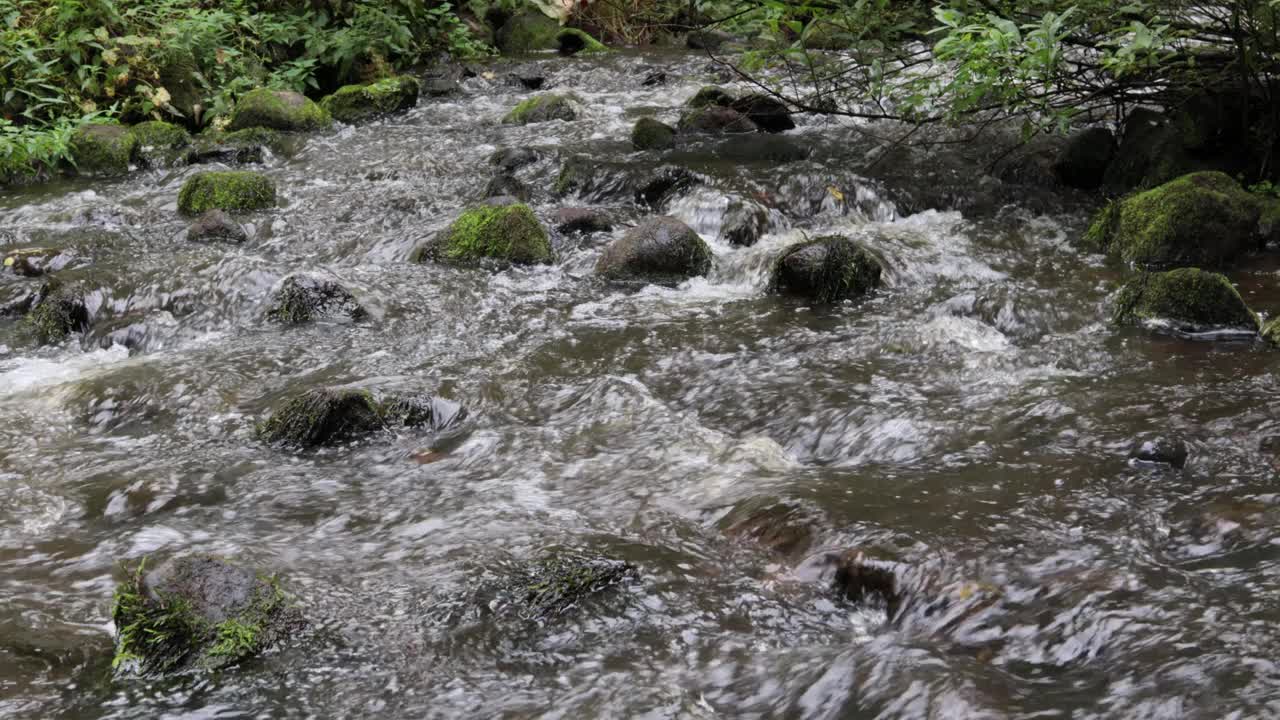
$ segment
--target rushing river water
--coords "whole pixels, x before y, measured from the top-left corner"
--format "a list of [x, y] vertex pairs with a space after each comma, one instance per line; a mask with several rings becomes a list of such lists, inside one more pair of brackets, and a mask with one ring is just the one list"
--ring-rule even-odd
[[[755, 137], [693, 141], [664, 158], [697, 173], [699, 181], [653, 212], [612, 196], [556, 200], [549, 193], [563, 158], [576, 153], [639, 168], [659, 161], [629, 148], [630, 124], [647, 109], [670, 121], [706, 78], [705, 57], [619, 54], [603, 60], [547, 60], [548, 88], [575, 91], [584, 102], [580, 120], [518, 127], [498, 122], [527, 93], [490, 77], [468, 79], [461, 97], [425, 99], [407, 115], [310, 137], [298, 153], [263, 163], [282, 191], [281, 208], [252, 216], [251, 239], [240, 246], [186, 242], [174, 201], [191, 168], [136, 173], [120, 181], [70, 181], [0, 194], [0, 242], [68, 248], [102, 280], [96, 328], [53, 348], [25, 345], [10, 318], [0, 325], [0, 716], [41, 718], [274, 717], [821, 718], [1233, 718], [1280, 717], [1280, 498], [1275, 491], [1279, 355], [1250, 343], [1199, 342], [1109, 326], [1107, 302], [1122, 274], [1073, 245], [1093, 207], [983, 177], [983, 159], [922, 154], [878, 159], [873, 141], [851, 122], [803, 116], [784, 141], [808, 159], [761, 157]], [[182, 551], [224, 554], [279, 573], [312, 622], [290, 646], [223, 673], [162, 680], [111, 680], [110, 600], [121, 562]], [[544, 220], [561, 205], [608, 203], [628, 222], [663, 211], [697, 228], [717, 254], [712, 275], [674, 288], [618, 289], [592, 279], [593, 262], [615, 233], [556, 238], [555, 265], [494, 273], [408, 263], [411, 251], [484, 193], [496, 149], [533, 147], [541, 159], [520, 171]], [[444, 437], [416, 431], [347, 448], [297, 454], [258, 443], [252, 427], [277, 401], [310, 387], [335, 385], [430, 392], [465, 405], [469, 418]], [[552, 548], [587, 549], [634, 564], [636, 578], [547, 624], [470, 621], [453, 600]], [[822, 308], [765, 295], [767, 265], [786, 245], [823, 232], [854, 236], [885, 261], [887, 286], [864, 302]], [[918, 592], [951, 600], [886, 622], [883, 611], [839, 600], [805, 555], [845, 547], [903, 563]], [[263, 320], [273, 287], [299, 270], [330, 276], [353, 290], [371, 317], [286, 329]], [[725, 528], [745, 504], [781, 502], [816, 535], [807, 553], [782, 555]], [[770, 229], [755, 247], [733, 247], [719, 238], [726, 209], [742, 198], [771, 208]], [[1131, 443], [1154, 433], [1186, 438], [1192, 457], [1183, 471], [1128, 462]], [[1273, 262], [1232, 275], [1254, 308], [1280, 309]], [[1, 301], [39, 282], [4, 276]], [[647, 66], [665, 68], [669, 84], [642, 88]]]

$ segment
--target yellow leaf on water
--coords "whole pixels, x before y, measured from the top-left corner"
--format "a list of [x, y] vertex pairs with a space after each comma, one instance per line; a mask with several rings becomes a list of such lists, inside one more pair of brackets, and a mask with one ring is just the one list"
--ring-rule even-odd
[[827, 189], [828, 193], [839, 202], [844, 202], [845, 198], [843, 193], [837, 188], [833, 186], [829, 186]]
[[4, 263], [4, 267], [12, 267], [15, 263], [15, 258], [11, 256], [5, 258]]

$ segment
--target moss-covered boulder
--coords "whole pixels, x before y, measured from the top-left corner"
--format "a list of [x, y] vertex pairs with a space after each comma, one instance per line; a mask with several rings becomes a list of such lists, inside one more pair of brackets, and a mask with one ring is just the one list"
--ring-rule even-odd
[[315, 389], [290, 399], [277, 408], [268, 419], [257, 425], [257, 436], [264, 442], [302, 448], [332, 446], [366, 437], [383, 429], [384, 424], [381, 406], [369, 391], [348, 389]]
[[709, 105], [686, 112], [681, 118], [678, 126], [680, 131], [696, 133], [746, 133], [755, 132], [760, 129], [752, 120], [733, 108], [716, 105]]
[[1129, 281], [1118, 294], [1112, 319], [1119, 324], [1136, 324], [1144, 322], [1154, 322], [1166, 324], [1176, 331], [1193, 333], [1213, 330], [1236, 329], [1258, 332], [1258, 319], [1226, 277], [1222, 275], [1193, 268], [1181, 268], [1165, 272], [1143, 274]]
[[203, 91], [200, 82], [200, 72], [195, 57], [189, 50], [176, 46], [169, 50], [157, 63], [158, 78], [155, 84], [164, 88], [170, 97], [169, 107], [181, 114], [181, 121], [190, 128], [198, 128], [202, 125], [204, 104]]
[[686, 102], [686, 106], [692, 109], [696, 109], [714, 105], [727, 107], [732, 105], [734, 101], [734, 97], [726, 91], [719, 87], [715, 86], [703, 86]]
[[557, 21], [538, 11], [529, 9], [510, 17], [495, 33], [495, 44], [501, 52], [508, 55], [519, 55], [541, 50], [547, 50], [559, 48], [558, 37], [562, 29]]
[[504, 124], [528, 124], [544, 122], [555, 120], [572, 121], [577, 118], [577, 112], [572, 98], [566, 95], [545, 94], [538, 95], [521, 102], [502, 119]]
[[573, 28], [564, 28], [556, 36], [557, 49], [560, 55], [569, 56], [580, 54], [592, 54], [608, 52], [609, 48], [584, 31]]
[[158, 675], [192, 669], [218, 669], [239, 663], [283, 641], [304, 626], [301, 614], [291, 603], [275, 578], [208, 555], [192, 555], [175, 558], [151, 571], [145, 571], [145, 561], [139, 564], [115, 590], [112, 617], [116, 630], [116, 649], [113, 667], [119, 672], [136, 672], [143, 675]]
[[634, 148], [641, 151], [650, 150], [660, 150], [667, 149], [673, 146], [675, 142], [676, 130], [668, 125], [650, 117], [639, 118], [634, 126], [631, 137], [631, 141]]
[[70, 283], [52, 279], [45, 283], [35, 295], [23, 320], [23, 328], [38, 344], [49, 344], [58, 342], [71, 333], [83, 332], [89, 328], [92, 318], [86, 299], [87, 289], [82, 283], [74, 282]]
[[1102, 185], [1106, 171], [1115, 155], [1116, 149], [1115, 137], [1110, 129], [1099, 127], [1082, 129], [1068, 137], [1052, 166], [1053, 173], [1058, 182], [1068, 187], [1086, 190], [1094, 190]]
[[517, 606], [521, 615], [531, 620], [546, 621], [566, 613], [590, 597], [602, 593], [635, 577], [637, 573], [635, 567], [626, 562], [580, 553], [566, 551], [549, 557], [531, 566], [519, 577], [512, 582], [512, 600]]
[[259, 173], [246, 171], [222, 171], [218, 172], [200, 172], [188, 179], [180, 190], [177, 207], [182, 214], [197, 215], [213, 209], [228, 211], [248, 211], [274, 207], [276, 200], [276, 187], [271, 179]]
[[786, 104], [770, 96], [762, 94], [753, 94], [744, 96], [733, 101], [730, 107], [747, 117], [751, 121], [762, 131], [776, 133], [794, 129], [796, 125]]
[[1204, 167], [1191, 156], [1183, 145], [1179, 130], [1168, 116], [1153, 110], [1138, 108], [1126, 116], [1122, 137], [1115, 154], [1104, 174], [1103, 187], [1114, 193], [1123, 193], [1135, 188], [1155, 186]]
[[70, 142], [70, 151], [78, 174], [107, 177], [127, 174], [137, 146], [137, 140], [128, 128], [119, 125], [90, 124], [82, 126], [75, 131]]
[[194, 242], [224, 242], [236, 244], [246, 241], [248, 236], [245, 229], [226, 212], [219, 209], [213, 209], [202, 214], [187, 228], [187, 239]]
[[174, 164], [185, 157], [185, 149], [191, 144], [191, 137], [185, 128], [168, 122], [154, 120], [137, 124], [128, 129], [134, 137], [137, 145], [136, 151], [138, 155], [147, 165], [164, 167]]
[[448, 227], [415, 253], [414, 260], [466, 264], [493, 262], [504, 264], [528, 265], [550, 263], [553, 258], [549, 236], [529, 207], [521, 203], [485, 204], [466, 210]]
[[710, 249], [697, 233], [678, 219], [663, 216], [650, 219], [632, 228], [608, 246], [599, 258], [596, 268], [598, 274], [610, 280], [673, 285], [693, 277], [706, 275], [711, 269], [714, 257]]
[[274, 295], [266, 316], [273, 321], [290, 325], [303, 324], [322, 317], [332, 317], [358, 321], [368, 315], [351, 292], [338, 283], [331, 280], [305, 275], [293, 275], [286, 278]]
[[280, 155], [293, 155], [304, 143], [302, 136], [265, 128], [255, 127], [231, 132], [208, 130], [195, 137], [186, 155], [187, 162], [191, 164], [219, 163], [228, 164], [242, 164], [262, 162], [268, 152]]
[[863, 247], [843, 236], [828, 236], [818, 238], [790, 247], [775, 261], [770, 275], [769, 290], [774, 293], [801, 297], [822, 303], [832, 303], [865, 295], [880, 285], [882, 269], [879, 262]]
[[1184, 176], [1153, 189], [1112, 203], [1097, 216], [1084, 238], [1089, 249], [1147, 268], [1161, 268], [1198, 265], [1221, 266], [1257, 247], [1259, 219], [1263, 208], [1259, 200], [1223, 172], [1202, 172]]
[[322, 100], [320, 106], [335, 119], [341, 122], [352, 124], [413, 108], [418, 101], [420, 86], [414, 78], [403, 76], [386, 78], [370, 84], [345, 86]]
[[233, 131], [256, 127], [287, 131], [309, 131], [327, 128], [332, 124], [332, 118], [327, 112], [314, 102], [297, 92], [259, 88], [242, 95], [237, 101], [227, 129]]

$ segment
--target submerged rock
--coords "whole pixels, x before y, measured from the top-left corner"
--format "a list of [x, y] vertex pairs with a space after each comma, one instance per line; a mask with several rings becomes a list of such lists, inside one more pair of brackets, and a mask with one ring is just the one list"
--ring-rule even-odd
[[796, 127], [788, 107], [782, 102], [770, 96], [761, 94], [751, 94], [733, 101], [730, 106], [748, 118], [761, 130], [772, 133], [784, 132]]
[[227, 129], [233, 131], [256, 127], [287, 131], [310, 131], [328, 128], [332, 123], [332, 116], [315, 103], [298, 92], [260, 88], [249, 92], [238, 98]]
[[637, 576], [635, 567], [625, 562], [575, 553], [565, 552], [544, 560], [527, 570], [524, 577], [517, 579], [513, 599], [519, 606], [521, 614], [528, 619], [543, 621], [565, 614], [590, 597], [604, 592]]
[[398, 76], [386, 78], [370, 84], [344, 86], [321, 101], [320, 107], [335, 119], [344, 123], [353, 124], [413, 108], [417, 103], [419, 95], [419, 83], [411, 77]]
[[879, 607], [885, 610], [889, 620], [895, 619], [909, 598], [901, 577], [908, 567], [900, 563], [870, 557], [862, 551], [855, 549], [847, 549], [840, 551], [818, 553], [807, 558], [794, 570], [794, 575], [800, 579], [828, 586], [841, 598], [859, 606]]
[[137, 139], [127, 128], [118, 125], [88, 124], [78, 128], [71, 137], [70, 150], [78, 174], [107, 177], [127, 174], [130, 169], [130, 163], [137, 146]]
[[228, 211], [247, 211], [274, 207], [276, 200], [276, 188], [270, 178], [259, 173], [246, 171], [211, 171], [196, 173], [185, 182], [179, 194], [178, 208], [181, 213], [187, 215], [197, 215], [213, 209]]
[[553, 226], [562, 233], [582, 233], [605, 232], [612, 230], [614, 224], [606, 211], [596, 208], [570, 207], [557, 210], [552, 217]]
[[578, 116], [572, 100], [569, 96], [550, 94], [545, 94], [532, 97], [520, 103], [504, 117], [503, 124], [528, 124], [553, 121], [553, 120], [572, 121]]
[[875, 257], [860, 245], [842, 236], [826, 236], [789, 247], [773, 265], [769, 285], [770, 292], [807, 298], [818, 302], [831, 303], [862, 296], [880, 286], [882, 269]]
[[745, 133], [756, 132], [759, 128], [753, 121], [735, 109], [718, 105], [708, 105], [704, 107], [689, 111], [680, 119], [679, 130], [686, 132], [717, 133]]
[[696, 232], [675, 218], [663, 216], [650, 219], [632, 228], [606, 248], [597, 264], [597, 273], [606, 278], [613, 280], [675, 285], [690, 278], [707, 274], [712, 267], [713, 255], [710, 249]]
[[71, 253], [62, 250], [51, 248], [24, 248], [7, 251], [3, 256], [3, 268], [8, 271], [20, 276], [32, 278], [56, 272], [65, 268], [75, 259]]
[[172, 165], [185, 158], [185, 150], [191, 145], [191, 137], [185, 128], [163, 121], [148, 121], [132, 126], [129, 130], [137, 142], [137, 153], [148, 166], [165, 166]]
[[371, 393], [361, 390], [316, 389], [288, 400], [276, 409], [268, 419], [257, 425], [257, 436], [264, 442], [304, 448], [330, 446], [363, 438], [384, 429], [382, 409]]
[[86, 299], [86, 291], [81, 283], [66, 283], [52, 278], [44, 284], [33, 298], [23, 322], [25, 330], [40, 344], [56, 343], [71, 333], [83, 332], [89, 328], [92, 318]]
[[560, 55], [570, 56], [582, 53], [588, 54], [608, 52], [608, 48], [589, 34], [581, 30], [572, 28], [564, 28], [556, 35], [557, 49]]
[[237, 244], [246, 241], [248, 236], [244, 228], [224, 211], [220, 209], [215, 209], [204, 212], [187, 228], [187, 239], [196, 242], [228, 242]]
[[1199, 332], [1224, 329], [1237, 329], [1258, 332], [1258, 319], [1225, 276], [1192, 268], [1181, 268], [1167, 272], [1143, 274], [1131, 280], [1121, 289], [1116, 301], [1113, 319], [1117, 324], [1133, 324], [1145, 321], [1163, 321], [1171, 324], [1175, 330], [1186, 332]]
[[115, 589], [112, 616], [116, 629], [115, 669], [134, 669], [145, 675], [157, 675], [191, 669], [218, 669], [238, 663], [284, 641], [304, 625], [300, 613], [292, 606], [276, 579], [211, 556], [193, 555], [176, 558], [147, 573], [142, 563]]
[[796, 558], [808, 552], [816, 539], [816, 514], [798, 503], [781, 501], [766, 497], [750, 499], [737, 504], [719, 524], [723, 532], [730, 537], [754, 541], [770, 551], [788, 558]]
[[339, 316], [358, 321], [367, 316], [367, 312], [346, 288], [334, 281], [305, 275], [292, 275], [285, 279], [274, 295], [272, 304], [267, 313], [267, 318], [280, 323], [294, 325], [306, 323], [323, 316]]
[[638, 151], [667, 149], [673, 146], [675, 142], [676, 129], [653, 118], [646, 117], [638, 120], [633, 128], [631, 139], [633, 147]]
[[1053, 173], [1057, 180], [1065, 186], [1085, 190], [1097, 189], [1102, 185], [1106, 171], [1115, 155], [1116, 145], [1113, 133], [1107, 128], [1093, 127], [1076, 132], [1068, 138], [1053, 165]]
[[1187, 444], [1179, 438], [1161, 436], [1142, 440], [1135, 444], [1129, 454], [1130, 459], [1144, 464], [1167, 465], [1176, 469], [1182, 469], [1185, 465], [1189, 455]]
[[734, 101], [734, 97], [726, 91], [719, 87], [715, 86], [705, 86], [700, 89], [686, 102], [686, 106], [692, 109], [698, 109], [710, 106], [721, 106], [728, 107], [732, 105]]
[[1204, 172], [1186, 175], [1156, 188], [1112, 203], [1097, 216], [1085, 236], [1085, 243], [1091, 249], [1139, 266], [1157, 268], [1204, 265], [1221, 266], [1258, 247], [1258, 229], [1262, 206], [1258, 199], [1223, 172]]
[[466, 418], [466, 411], [460, 404], [438, 397], [409, 395], [397, 395], [385, 400], [382, 404], [382, 414], [385, 425], [389, 428], [404, 427], [410, 428], [429, 427], [436, 431], [447, 430]]
[[464, 212], [446, 229], [414, 253], [414, 259], [465, 264], [473, 264], [485, 261], [523, 265], [551, 263], [552, 251], [547, 233], [528, 206], [520, 203], [506, 204], [487, 204], [474, 207]]

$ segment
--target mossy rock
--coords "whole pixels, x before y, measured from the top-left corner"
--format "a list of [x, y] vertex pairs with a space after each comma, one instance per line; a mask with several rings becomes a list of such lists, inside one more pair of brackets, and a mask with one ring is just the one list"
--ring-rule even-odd
[[156, 84], [166, 90], [170, 96], [169, 106], [181, 113], [186, 125], [193, 128], [198, 128], [203, 120], [199, 117], [203, 102], [203, 93], [198, 79], [200, 75], [198, 65], [193, 54], [189, 50], [176, 49], [170, 51], [167, 56], [157, 63], [158, 78]]
[[692, 109], [697, 109], [709, 106], [719, 106], [728, 107], [732, 105], [735, 98], [730, 94], [721, 88], [716, 86], [704, 86], [695, 95], [686, 102], [686, 106]]
[[185, 215], [197, 215], [213, 209], [228, 211], [247, 211], [274, 207], [276, 200], [276, 188], [271, 179], [259, 173], [244, 171], [199, 172], [187, 180], [180, 191], [178, 201], [178, 210]]
[[464, 212], [447, 228], [429, 243], [414, 254], [417, 261], [432, 260], [439, 262], [462, 264], [476, 264], [488, 261], [503, 264], [530, 265], [552, 262], [553, 256], [549, 236], [528, 206], [521, 203], [487, 204], [474, 207]]
[[678, 219], [664, 216], [650, 219], [632, 228], [606, 248], [597, 262], [596, 272], [608, 280], [669, 285], [675, 285], [690, 278], [705, 275], [711, 270], [714, 256], [710, 249], [697, 233]]
[[1268, 343], [1275, 346], [1280, 346], [1280, 317], [1276, 317], [1266, 323], [1261, 330], [1262, 339]]
[[303, 324], [322, 317], [340, 317], [356, 321], [367, 317], [367, 313], [350, 292], [337, 282], [305, 275], [294, 275], [285, 279], [275, 294], [267, 315], [270, 320], [289, 325]]
[[855, 35], [839, 24], [828, 21], [819, 20], [810, 23], [804, 30], [799, 41], [803, 48], [814, 50], [844, 50], [852, 47], [856, 40]]
[[709, 105], [686, 112], [681, 118], [678, 126], [680, 131], [685, 132], [710, 133], [746, 133], [755, 132], [760, 129], [753, 121], [744, 114], [734, 108], [717, 105]]
[[418, 101], [420, 86], [414, 78], [403, 76], [386, 78], [370, 84], [345, 86], [322, 100], [319, 106], [340, 122], [352, 124], [413, 108]]
[[107, 177], [127, 174], [137, 146], [137, 140], [128, 128], [119, 125], [87, 124], [77, 129], [71, 138], [70, 151], [78, 174]]
[[519, 55], [541, 50], [547, 50], [559, 48], [558, 37], [562, 29], [557, 21], [536, 10], [526, 10], [508, 19], [497, 31], [495, 35], [496, 47], [505, 55]]
[[557, 49], [561, 55], [570, 56], [578, 54], [592, 54], [608, 52], [609, 48], [584, 31], [572, 28], [566, 28], [559, 31], [556, 36]]
[[1113, 319], [1118, 324], [1134, 324], [1153, 321], [1168, 323], [1177, 331], [1192, 332], [1226, 329], [1241, 329], [1258, 332], [1258, 319], [1226, 277], [1222, 275], [1193, 268], [1180, 268], [1165, 272], [1143, 274], [1129, 281], [1121, 290], [1117, 297]]
[[302, 448], [332, 446], [366, 437], [384, 428], [382, 409], [371, 393], [363, 390], [315, 389], [287, 401], [277, 408], [268, 419], [257, 425], [257, 436], [264, 442]]
[[309, 131], [327, 128], [333, 123], [329, 113], [314, 102], [297, 92], [264, 88], [257, 88], [238, 98], [227, 129], [233, 131], [256, 127], [287, 131]]
[[642, 151], [667, 149], [673, 146], [675, 142], [676, 129], [653, 118], [645, 117], [638, 120], [632, 130], [631, 141], [634, 148]]
[[191, 144], [191, 137], [185, 128], [171, 123], [153, 120], [134, 125], [129, 130], [136, 140], [138, 156], [148, 165], [162, 167], [172, 165], [185, 158], [185, 149]]
[[772, 133], [778, 133], [793, 129], [796, 125], [786, 104], [769, 95], [759, 94], [750, 94], [733, 101], [730, 107], [745, 116], [761, 130]]
[[502, 119], [504, 124], [528, 124], [544, 122], [555, 120], [572, 121], [577, 118], [577, 112], [572, 98], [564, 95], [548, 94], [538, 95], [521, 102]]
[[1179, 131], [1168, 117], [1156, 111], [1140, 108], [1130, 113], [1125, 120], [1124, 133], [1113, 158], [1109, 163], [1104, 174], [1103, 186], [1113, 193], [1122, 193], [1136, 188], [1153, 187], [1188, 173], [1205, 168], [1191, 156], [1183, 145]]
[[148, 573], [141, 562], [115, 590], [111, 616], [116, 628], [116, 649], [113, 668], [120, 672], [136, 672], [143, 675], [159, 675], [193, 669], [215, 670], [239, 663], [290, 637], [304, 626], [301, 615], [291, 604], [275, 579], [209, 555], [193, 555], [176, 558]]
[[1232, 178], [1220, 172], [1202, 172], [1184, 176], [1158, 187], [1115, 202], [1099, 213], [1085, 236], [1086, 244], [1090, 249], [1145, 268], [1160, 268], [1203, 265], [1220, 266], [1229, 263], [1258, 245], [1258, 225], [1263, 206], [1256, 197], [1246, 191]]
[[579, 605], [592, 596], [597, 595], [636, 577], [636, 568], [625, 562], [567, 551], [552, 556], [532, 566], [515, 583], [514, 599], [524, 617], [532, 620], [545, 621], [564, 614]]
[[769, 292], [800, 297], [823, 303], [832, 303], [863, 296], [880, 286], [882, 270], [879, 262], [865, 249], [853, 241], [842, 236], [828, 236], [811, 240], [788, 248], [775, 262], [770, 274]]
[[85, 299], [87, 291], [83, 283], [66, 283], [52, 278], [39, 289], [23, 321], [23, 329], [39, 344], [50, 344], [58, 342], [71, 333], [86, 331], [90, 327], [92, 318]]
[[301, 145], [301, 138], [296, 135], [287, 135], [279, 131], [266, 128], [256, 127], [231, 132], [208, 130], [195, 137], [186, 157], [189, 164], [213, 163], [260, 163], [269, 151], [275, 154], [290, 155]]

